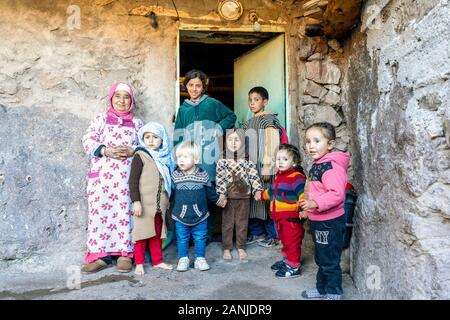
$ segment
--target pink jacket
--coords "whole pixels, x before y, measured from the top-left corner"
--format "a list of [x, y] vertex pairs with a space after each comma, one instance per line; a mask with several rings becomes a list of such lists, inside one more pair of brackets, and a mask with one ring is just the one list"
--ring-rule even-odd
[[350, 158], [349, 154], [339, 151], [335, 151], [326, 154], [319, 159], [314, 161], [313, 165], [309, 173], [309, 181], [308, 200], [314, 200], [319, 207], [308, 211], [308, 216], [311, 221], [322, 221], [334, 219], [344, 214], [345, 188], [347, 181], [347, 171]]

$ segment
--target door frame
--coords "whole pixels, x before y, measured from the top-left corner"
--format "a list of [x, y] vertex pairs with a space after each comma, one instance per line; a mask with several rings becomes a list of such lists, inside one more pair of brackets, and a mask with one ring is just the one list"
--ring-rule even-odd
[[[180, 85], [179, 81], [180, 71], [180, 31], [188, 30], [195, 31], [203, 31], [216, 32], [220, 31], [231, 32], [254, 32], [253, 25], [244, 25], [232, 27], [216, 25], [204, 25], [194, 24], [180, 23], [178, 27], [176, 47], [176, 69], [177, 75], [175, 83], [176, 103], [175, 109], [177, 114], [180, 104]], [[289, 89], [289, 78], [288, 47], [288, 38], [289, 34], [284, 26], [276, 25], [261, 25], [261, 32], [275, 32], [284, 34], [284, 41], [285, 87], [285, 106], [286, 126], [286, 130], [292, 139], [292, 127], [291, 110], [293, 110], [290, 102]]]

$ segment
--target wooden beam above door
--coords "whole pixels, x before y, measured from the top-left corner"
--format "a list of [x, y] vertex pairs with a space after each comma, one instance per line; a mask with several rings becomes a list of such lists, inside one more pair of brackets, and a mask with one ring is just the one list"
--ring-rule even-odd
[[202, 43], [205, 44], [232, 44], [247, 45], [257, 45], [266, 41], [269, 39], [274, 37], [277, 33], [269, 32], [236, 32], [216, 31], [210, 32], [206, 31], [188, 30], [181, 30], [180, 33], [180, 42]]

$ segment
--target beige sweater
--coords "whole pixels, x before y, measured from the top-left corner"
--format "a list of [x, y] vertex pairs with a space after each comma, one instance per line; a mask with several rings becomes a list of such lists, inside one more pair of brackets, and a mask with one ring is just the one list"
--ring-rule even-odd
[[[159, 182], [162, 178], [154, 161], [148, 154], [143, 151], [137, 151], [135, 157], [139, 156], [143, 162], [143, 166], [139, 181], [139, 190], [141, 198], [142, 210], [142, 215], [139, 217], [133, 217], [134, 226], [133, 227], [132, 236], [133, 242], [150, 238], [156, 236], [155, 225], [155, 217], [157, 209], [157, 197]], [[168, 194], [164, 188], [164, 183], [162, 183], [161, 188], [160, 206], [163, 223], [161, 235], [161, 239], [165, 239], [167, 232], [165, 217], [169, 202]]]

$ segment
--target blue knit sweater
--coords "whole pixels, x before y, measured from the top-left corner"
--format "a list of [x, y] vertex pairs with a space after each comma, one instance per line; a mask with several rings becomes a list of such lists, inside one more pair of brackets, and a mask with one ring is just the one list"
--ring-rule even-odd
[[173, 219], [183, 224], [191, 226], [195, 225], [203, 221], [209, 216], [208, 205], [208, 201], [215, 204], [218, 201], [219, 197], [212, 184], [206, 171], [197, 167], [193, 174], [186, 174], [182, 171], [178, 169], [172, 173], [173, 187], [172, 216]]

